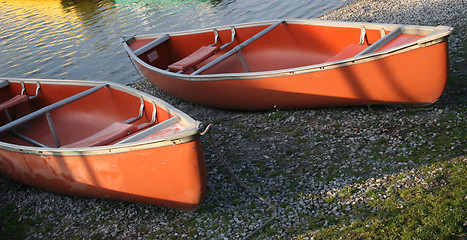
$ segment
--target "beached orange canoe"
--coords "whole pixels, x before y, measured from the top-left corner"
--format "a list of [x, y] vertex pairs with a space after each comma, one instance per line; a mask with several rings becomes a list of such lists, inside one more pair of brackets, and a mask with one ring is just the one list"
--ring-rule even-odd
[[448, 75], [448, 53], [447, 40], [452, 28], [443, 26], [433, 27], [369, 23], [337, 22], [310, 20], [289, 20], [254, 23], [164, 34], [125, 36], [121, 38], [124, 48], [146, 78], [159, 88], [179, 98], [202, 105], [221, 108], [258, 110], [265, 109], [304, 108], [380, 104], [429, 104], [435, 102], [444, 91]]
[[199, 137], [204, 130], [203, 125], [161, 100], [123, 86], [111, 83], [63, 80], [22, 79], [2, 78], [0, 82], [0, 173], [21, 183], [61, 193], [158, 205], [185, 210], [194, 210], [202, 203], [206, 188], [206, 173], [203, 152]]

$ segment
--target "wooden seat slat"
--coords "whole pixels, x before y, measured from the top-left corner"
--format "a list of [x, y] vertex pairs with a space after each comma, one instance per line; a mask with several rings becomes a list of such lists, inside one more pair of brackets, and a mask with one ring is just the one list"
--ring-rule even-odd
[[368, 47], [367, 45], [351, 44], [350, 45], [336, 55], [326, 61], [327, 62], [337, 61], [340, 60], [348, 58], [353, 57]]
[[17, 95], [2, 103], [0, 103], [0, 111], [2, 111], [9, 108], [13, 107], [21, 103], [29, 100], [29, 96], [27, 95]]
[[89, 147], [106, 145], [124, 137], [128, 136], [128, 135], [137, 131], [137, 126], [130, 124], [115, 122], [106, 128], [100, 131], [99, 132], [79, 141], [65, 145], [63, 148], [70, 148]]
[[168, 66], [169, 70], [177, 72], [181, 70], [184, 71], [194, 67], [205, 60], [213, 55], [220, 50], [220, 47], [216, 46], [202, 46], [202, 47], [193, 53], [186, 57]]

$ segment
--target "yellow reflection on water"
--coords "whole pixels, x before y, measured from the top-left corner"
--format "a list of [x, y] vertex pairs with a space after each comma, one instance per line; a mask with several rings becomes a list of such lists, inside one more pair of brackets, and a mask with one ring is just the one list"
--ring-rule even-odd
[[[0, 63], [0, 65], [16, 75], [31, 76], [49, 75], [55, 77], [68, 74], [72, 71], [77, 72], [79, 76], [84, 71], [80, 68], [90, 69], [96, 64], [88, 64], [89, 55], [96, 52], [96, 45], [109, 43], [100, 35], [109, 20], [104, 18], [114, 19], [113, 14], [114, 2], [110, 0], [86, 0], [82, 1], [74, 0], [0, 0], [0, 32], [2, 36], [0, 40], [0, 58], [12, 60], [10, 63]], [[85, 41], [91, 37], [93, 41]], [[18, 66], [12, 63], [20, 62]]]
[[40, 10], [41, 12], [51, 16], [55, 15], [58, 16], [63, 15], [64, 13], [61, 3], [61, 1], [57, 0], [3, 0], [1, 4], [6, 4], [10, 7], [20, 8], [25, 10], [29, 10], [30, 11], [31, 9]]
[[83, 1], [73, 0], [2, 0], [2, 8], [7, 8], [14, 9], [17, 13], [21, 12], [22, 13], [20, 17], [26, 18], [33, 16], [41, 15], [50, 21], [62, 21], [66, 18], [66, 21], [80, 20], [86, 21], [98, 11], [103, 5], [112, 6], [116, 3], [112, 0], [87, 0]]
[[77, 20], [77, 17], [73, 14], [68, 14], [63, 7], [60, 0], [2, 0], [2, 8], [13, 9], [12, 13], [14, 14], [16, 18], [23, 19], [27, 19], [36, 20], [39, 18], [47, 22], [52, 22], [57, 25], [60, 25], [60, 22]]

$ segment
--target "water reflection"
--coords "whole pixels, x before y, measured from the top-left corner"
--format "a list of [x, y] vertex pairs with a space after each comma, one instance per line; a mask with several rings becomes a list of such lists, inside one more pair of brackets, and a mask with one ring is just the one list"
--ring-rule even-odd
[[260, 20], [267, 20], [281, 18], [307, 18], [320, 15], [334, 7], [342, 5], [351, 0], [273, 0], [267, 1], [255, 0], [88, 0], [1, 0], [0, 5], [0, 76], [14, 77], [81, 79], [91, 79], [112, 81], [125, 84], [141, 79], [132, 67], [118, 40], [119, 35], [127, 35], [174, 31], [223, 25]]
[[[146, 6], [151, 5], [163, 5], [161, 6], [167, 5], [165, 6], [177, 5], [190, 4], [203, 3], [205, 2], [210, 3], [214, 6], [215, 6], [222, 2], [222, 0], [117, 0], [113, 1], [117, 4], [124, 5]], [[233, 1], [235, 0], [231, 0], [229, 1]]]
[[113, 8], [116, 1], [110, 0], [91, 0], [87, 1], [79, 0], [61, 0], [60, 2], [64, 10], [68, 14], [72, 14], [76, 15], [84, 22], [98, 22], [101, 17], [99, 17], [99, 12], [103, 11], [109, 8]]

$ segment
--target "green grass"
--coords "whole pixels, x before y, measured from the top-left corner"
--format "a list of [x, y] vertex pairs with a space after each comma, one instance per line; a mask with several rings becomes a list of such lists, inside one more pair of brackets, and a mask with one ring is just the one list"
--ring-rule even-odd
[[335, 197], [326, 197], [328, 198], [324, 198], [323, 201], [328, 204], [337, 203], [337, 198]]
[[276, 112], [272, 112], [268, 115], [268, 119], [271, 120], [277, 120], [281, 118], [282, 116], [283, 118], [284, 112], [280, 111], [274, 111]]
[[[369, 202], [370, 207], [378, 210], [364, 213], [367, 219], [326, 228], [320, 231], [301, 236], [299, 239], [312, 236], [316, 239], [465, 239], [467, 235], [466, 229], [462, 226], [467, 220], [467, 161], [465, 157], [461, 157], [454, 160], [436, 163], [422, 169], [420, 174], [424, 175], [428, 185], [417, 185], [407, 188], [398, 188], [385, 193], [389, 196], [385, 199], [379, 198], [375, 189], [366, 194], [375, 199]], [[395, 176], [392, 181], [397, 181], [400, 176]], [[432, 176], [427, 174], [431, 172]]]
[[349, 197], [354, 193], [358, 191], [358, 189], [347, 186], [348, 187], [346, 187], [339, 192], [338, 191], [338, 196], [342, 198], [347, 198]]
[[[39, 220], [35, 220], [27, 218], [20, 219], [19, 215], [15, 211], [17, 207], [13, 204], [2, 206], [0, 208], [0, 240], [6, 239], [11, 240], [20, 239], [24, 239], [27, 237], [27, 233], [33, 226], [39, 222]], [[23, 212], [27, 214], [31, 211], [26, 210]]]

